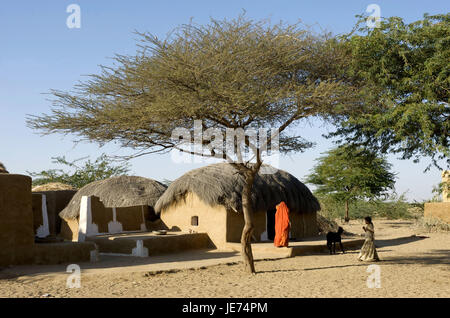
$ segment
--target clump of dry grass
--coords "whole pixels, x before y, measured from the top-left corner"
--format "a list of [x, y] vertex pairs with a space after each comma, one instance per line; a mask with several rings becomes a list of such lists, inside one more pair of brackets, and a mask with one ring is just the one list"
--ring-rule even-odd
[[424, 210], [423, 205], [421, 206], [413, 206], [407, 209], [407, 211], [410, 215], [410, 217], [415, 219], [419, 219], [423, 216], [424, 212]]
[[[332, 232], [337, 232], [339, 225], [336, 221], [328, 217], [326, 217], [320, 213], [317, 213], [317, 224], [319, 232], [319, 235], [323, 235], [326, 234], [331, 231]], [[355, 236], [355, 234], [350, 232], [346, 231], [344, 225], [342, 225], [344, 228], [343, 236]]]
[[450, 232], [450, 224], [447, 223], [439, 219], [435, 218], [425, 217], [423, 217], [416, 220], [415, 226], [419, 229], [429, 233], [434, 232]]
[[318, 229], [320, 233], [327, 233], [330, 231], [337, 231], [338, 227], [338, 225], [336, 222], [329, 219], [319, 213], [317, 213], [317, 223]]

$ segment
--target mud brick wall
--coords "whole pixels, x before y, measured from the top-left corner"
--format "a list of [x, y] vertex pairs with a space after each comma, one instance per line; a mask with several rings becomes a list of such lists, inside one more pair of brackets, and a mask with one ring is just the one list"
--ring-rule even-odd
[[0, 266], [15, 264], [23, 264], [32, 263], [34, 256], [33, 245], [34, 247], [34, 237], [32, 207], [31, 178], [27, 176], [11, 174], [0, 174]]
[[436, 218], [449, 224], [450, 224], [450, 202], [434, 202], [432, 203], [425, 203], [424, 210], [424, 217], [432, 218]]

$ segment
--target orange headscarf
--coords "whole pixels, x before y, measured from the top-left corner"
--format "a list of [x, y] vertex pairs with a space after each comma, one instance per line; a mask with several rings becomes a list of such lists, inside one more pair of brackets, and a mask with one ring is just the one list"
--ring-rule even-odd
[[287, 247], [288, 245], [290, 225], [289, 224], [289, 210], [285, 202], [283, 201], [276, 206], [277, 210], [275, 216], [275, 232], [274, 245], [277, 247]]

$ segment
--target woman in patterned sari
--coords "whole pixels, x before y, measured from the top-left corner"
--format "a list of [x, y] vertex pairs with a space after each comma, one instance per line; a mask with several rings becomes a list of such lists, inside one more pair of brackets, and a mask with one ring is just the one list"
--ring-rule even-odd
[[362, 227], [365, 232], [365, 241], [357, 258], [361, 261], [379, 261], [379, 258], [375, 247], [374, 240], [375, 237], [374, 232], [374, 226], [370, 217], [366, 217], [365, 219], [366, 227]]

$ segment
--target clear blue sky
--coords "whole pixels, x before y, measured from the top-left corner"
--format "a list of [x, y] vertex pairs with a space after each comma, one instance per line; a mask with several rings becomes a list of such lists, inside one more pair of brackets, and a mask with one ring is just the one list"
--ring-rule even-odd
[[[0, 6], [0, 108], [0, 159], [11, 172], [24, 174], [28, 171], [37, 171], [58, 167], [51, 163], [51, 157], [65, 155], [69, 160], [87, 156], [95, 158], [103, 152], [110, 154], [126, 154], [128, 150], [122, 150], [113, 144], [100, 148], [95, 144], [82, 143], [74, 145], [72, 136], [51, 135], [42, 137], [25, 126], [25, 118], [27, 114], [49, 113], [51, 105], [44, 93], [52, 89], [70, 90], [77, 81], [85, 79], [84, 75], [98, 73], [100, 64], [110, 65], [113, 54], [132, 54], [136, 51], [134, 30], [145, 31], [162, 36], [180, 24], [187, 23], [192, 19], [199, 24], [207, 23], [211, 17], [218, 19], [235, 17], [244, 10], [248, 17], [256, 19], [270, 18], [274, 22], [281, 20], [288, 22], [296, 22], [300, 19], [307, 24], [319, 26], [336, 34], [350, 31], [356, 20], [355, 15], [364, 12], [369, 4], [378, 4], [384, 17], [399, 16], [410, 22], [421, 18], [424, 13], [444, 13], [449, 11], [450, 2], [442, 0], [424, 1], [356, 1], [352, 0], [340, 1], [263, 0], [225, 1], [170, 1], [52, 0], [26, 1], [4, 1]], [[435, 168], [424, 174], [423, 170], [430, 161], [426, 158], [419, 164], [398, 160], [393, 156], [388, 157], [398, 175], [396, 187], [398, 193], [406, 192], [409, 199], [421, 200], [431, 198], [431, 187], [440, 181], [440, 172]], [[302, 179], [314, 165], [314, 160], [332, 146], [331, 142], [321, 138], [324, 128], [304, 126], [300, 131], [303, 136], [317, 143], [315, 148], [304, 153], [282, 158], [280, 167]], [[158, 179], [174, 179], [200, 164], [174, 164], [168, 155], [153, 155], [131, 160], [132, 172], [137, 175]], [[81, 9], [81, 29], [69, 29], [66, 25], [67, 14], [66, 9], [69, 4], [78, 4]]]

